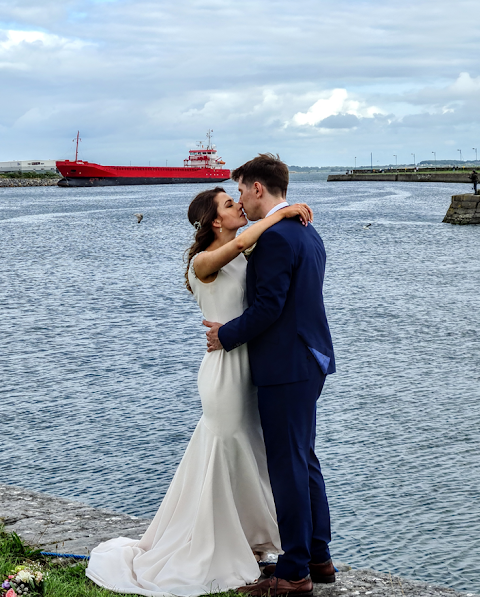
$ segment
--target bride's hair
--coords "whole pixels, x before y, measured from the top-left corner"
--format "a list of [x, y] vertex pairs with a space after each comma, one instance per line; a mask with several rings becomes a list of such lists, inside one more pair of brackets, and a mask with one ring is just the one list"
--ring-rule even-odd
[[185, 272], [186, 286], [189, 291], [192, 292], [188, 279], [188, 272], [192, 258], [197, 254], [205, 250], [211, 245], [215, 238], [212, 227], [212, 223], [217, 216], [217, 204], [214, 200], [219, 193], [226, 192], [221, 186], [216, 188], [199, 193], [193, 200], [190, 205], [188, 211], [188, 219], [191, 224], [195, 226], [196, 230], [194, 241], [190, 248], [186, 251], [187, 255], [187, 267]]

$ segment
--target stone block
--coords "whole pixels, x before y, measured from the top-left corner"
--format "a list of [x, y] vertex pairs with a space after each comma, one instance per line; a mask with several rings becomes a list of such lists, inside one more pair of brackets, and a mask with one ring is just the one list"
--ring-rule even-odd
[[471, 193], [467, 193], [469, 194], [464, 194], [456, 195], [452, 196], [452, 200], [465, 201], [471, 200], [476, 196]]
[[472, 210], [470, 209], [462, 208], [460, 207], [455, 209], [455, 212], [457, 216], [466, 215], [471, 216], [472, 214]]

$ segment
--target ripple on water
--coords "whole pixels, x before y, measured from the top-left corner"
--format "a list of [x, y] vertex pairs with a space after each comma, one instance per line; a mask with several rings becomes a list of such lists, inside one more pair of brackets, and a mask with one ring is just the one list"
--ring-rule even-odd
[[[328, 257], [325, 298], [337, 355], [338, 373], [329, 378], [318, 407], [318, 449], [326, 479], [332, 513], [334, 557], [359, 567], [372, 567], [462, 589], [480, 591], [479, 420], [480, 377], [478, 288], [480, 284], [479, 227], [458, 227], [440, 224], [452, 194], [465, 191], [464, 185], [383, 183], [327, 183], [320, 177], [291, 176], [290, 200], [307, 200], [314, 209], [316, 226], [325, 241]], [[0, 291], [2, 348], [0, 355], [2, 413], [12, 431], [2, 436], [0, 471], [8, 482], [140, 516], [154, 516], [201, 412], [195, 379], [205, 346], [200, 311], [183, 288], [182, 253], [193, 236], [185, 216], [189, 200], [204, 186], [178, 186], [160, 188], [64, 189], [56, 188], [0, 189], [0, 237], [2, 260]], [[132, 215], [138, 211], [146, 216], [140, 226]], [[232, 195], [237, 196], [233, 183], [224, 183]]]

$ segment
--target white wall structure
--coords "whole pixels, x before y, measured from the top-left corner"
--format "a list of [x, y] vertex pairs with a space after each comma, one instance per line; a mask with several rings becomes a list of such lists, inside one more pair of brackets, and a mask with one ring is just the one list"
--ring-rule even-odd
[[48, 171], [52, 172], [56, 172], [56, 160], [20, 160], [16, 161], [0, 162], [0, 173], [5, 172], [44, 172]]

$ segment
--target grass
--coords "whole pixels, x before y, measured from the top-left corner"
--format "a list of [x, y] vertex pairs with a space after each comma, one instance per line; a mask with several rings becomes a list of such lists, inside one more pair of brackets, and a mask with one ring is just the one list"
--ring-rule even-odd
[[[72, 559], [64, 559], [60, 562], [40, 554], [41, 549], [36, 546], [29, 546], [15, 533], [6, 532], [3, 526], [0, 522], [0, 573], [2, 582], [16, 565], [23, 564], [29, 561], [35, 561], [40, 563], [48, 574], [44, 581], [43, 597], [111, 597], [118, 594], [98, 586], [85, 575], [87, 564], [86, 560], [74, 563]], [[214, 593], [215, 597], [239, 597], [234, 590], [222, 593]], [[209, 597], [207, 593], [204, 597]], [[131, 597], [141, 597], [133, 595]]]

